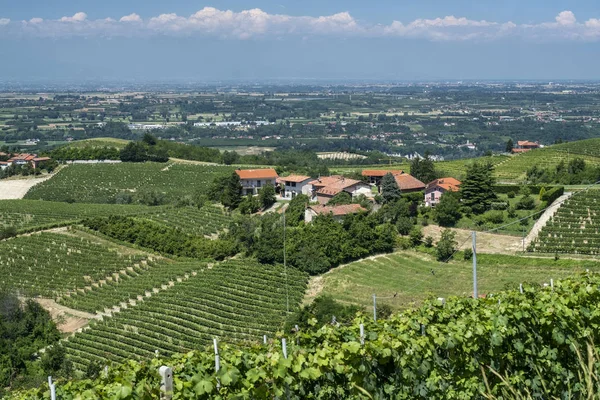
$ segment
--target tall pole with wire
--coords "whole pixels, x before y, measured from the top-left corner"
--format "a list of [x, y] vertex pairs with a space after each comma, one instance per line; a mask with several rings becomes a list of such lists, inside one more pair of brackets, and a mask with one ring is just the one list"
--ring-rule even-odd
[[288, 277], [287, 273], [286, 252], [286, 228], [285, 209], [284, 207], [283, 214], [283, 248], [284, 270], [285, 279], [286, 293], [286, 311], [289, 315], [289, 298]]
[[473, 253], [472, 257], [473, 261], [473, 296], [476, 300], [478, 298], [477, 277], [477, 266], [476, 245], [476, 232], [472, 230], [472, 249]]

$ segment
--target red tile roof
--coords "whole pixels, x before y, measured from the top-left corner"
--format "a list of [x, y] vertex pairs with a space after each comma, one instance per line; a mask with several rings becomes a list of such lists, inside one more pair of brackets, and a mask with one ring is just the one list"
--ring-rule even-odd
[[316, 205], [308, 207], [315, 212], [320, 215], [325, 214], [331, 214], [334, 216], [340, 216], [366, 211], [361, 205], [357, 204], [350, 204], [346, 205], [329, 206], [321, 205]]
[[292, 182], [299, 183], [311, 178], [309, 176], [297, 175], [291, 175], [289, 176], [280, 178], [280, 181], [285, 182]]
[[362, 176], [377, 177], [382, 177], [388, 173], [390, 173], [393, 175], [399, 175], [404, 173], [404, 171], [400, 170], [363, 170], [362, 172]]
[[443, 178], [437, 179], [427, 184], [426, 189], [428, 190], [436, 187], [440, 187], [448, 191], [458, 191], [461, 184], [461, 182], [454, 178], [450, 177]]
[[50, 157], [37, 157], [33, 159], [34, 162], [38, 162], [47, 161], [51, 159]]
[[539, 143], [535, 142], [527, 141], [518, 141], [517, 144], [519, 146], [532, 146], [539, 147]]
[[274, 179], [278, 178], [278, 174], [274, 169], [270, 168], [264, 169], [257, 169], [239, 170], [239, 169], [235, 171], [241, 179]]
[[406, 190], [421, 190], [425, 189], [425, 184], [411, 175], [409, 174], [404, 174], [400, 175], [395, 175], [395, 179], [401, 191]]

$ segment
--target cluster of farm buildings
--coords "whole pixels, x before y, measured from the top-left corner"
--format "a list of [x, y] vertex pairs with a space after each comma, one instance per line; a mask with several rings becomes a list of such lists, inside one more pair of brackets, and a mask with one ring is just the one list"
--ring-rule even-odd
[[0, 159], [6, 159], [6, 161], [0, 161], [0, 169], [4, 170], [10, 166], [21, 166], [25, 165], [30, 164], [32, 168], [39, 168], [42, 163], [50, 160], [50, 157], [38, 157], [37, 154], [23, 153], [15, 154], [11, 154], [0, 152]]
[[317, 214], [331, 214], [336, 218], [341, 218], [346, 215], [359, 212], [365, 210], [359, 204], [355, 204], [331, 206], [327, 205], [333, 197], [343, 192], [347, 193], [354, 199], [362, 195], [369, 199], [373, 200], [375, 194], [380, 192], [382, 178], [389, 173], [393, 176], [402, 193], [422, 192], [424, 197], [424, 204], [429, 207], [435, 207], [444, 192], [459, 190], [461, 182], [451, 177], [437, 179], [426, 184], [401, 170], [362, 170], [363, 180], [351, 179], [338, 174], [314, 179], [310, 176], [300, 175], [291, 175], [280, 178], [274, 168], [266, 168], [264, 169], [239, 169], [235, 171], [239, 177], [244, 195], [256, 195], [261, 188], [270, 183], [279, 189], [279, 195], [281, 199], [291, 199], [301, 194], [308, 196], [312, 203], [318, 203], [307, 208], [305, 216], [306, 221], [310, 222]]

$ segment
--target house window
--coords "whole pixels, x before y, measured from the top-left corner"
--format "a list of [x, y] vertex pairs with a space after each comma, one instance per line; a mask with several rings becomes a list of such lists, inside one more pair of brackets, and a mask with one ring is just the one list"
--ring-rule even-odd
[[257, 180], [257, 187], [261, 187], [261, 180]]
[[433, 202], [435, 199], [435, 194], [433, 191], [430, 196], [430, 198]]
[[291, 187], [296, 187], [296, 182], [291, 182]]

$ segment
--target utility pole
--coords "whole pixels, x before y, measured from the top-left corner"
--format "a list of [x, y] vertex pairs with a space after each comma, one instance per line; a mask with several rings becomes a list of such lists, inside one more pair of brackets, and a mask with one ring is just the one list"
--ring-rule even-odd
[[286, 229], [285, 208], [283, 211], [283, 247], [284, 269], [285, 278], [286, 294], [286, 311], [288, 315], [290, 311], [289, 308], [289, 298], [288, 277], [287, 273], [286, 252]]
[[472, 258], [473, 260], [473, 297], [478, 300], [477, 276], [477, 267], [476, 246], [476, 232], [472, 230], [472, 248], [473, 254]]

